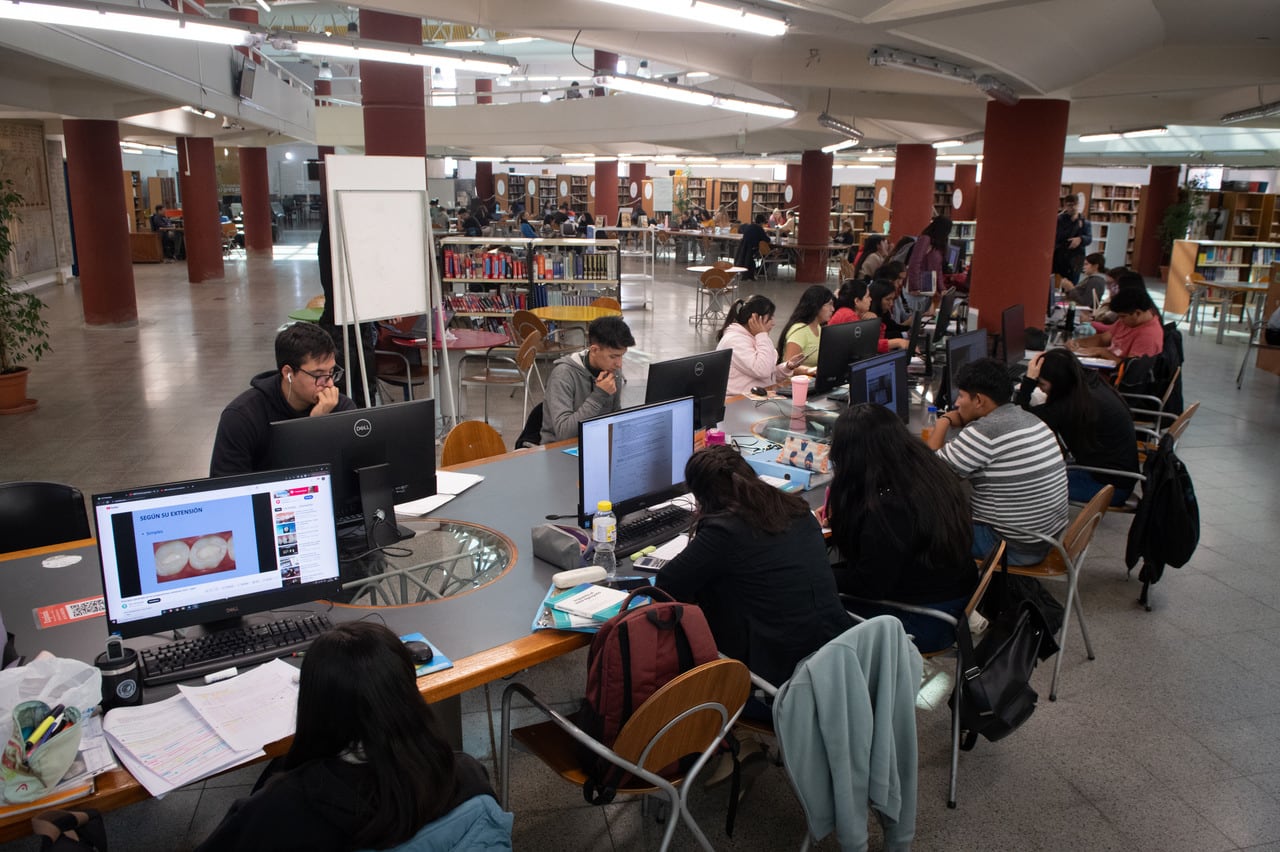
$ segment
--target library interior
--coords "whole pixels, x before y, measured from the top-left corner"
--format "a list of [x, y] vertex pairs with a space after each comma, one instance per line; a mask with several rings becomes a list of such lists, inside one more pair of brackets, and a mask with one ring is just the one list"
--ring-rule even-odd
[[[409, 0], [352, 5], [312, 0], [0, 0], [0, 549], [0, 618], [24, 664], [0, 670], [0, 711], [9, 715], [42, 650], [102, 673], [106, 717], [74, 718], [48, 699], [39, 719], [9, 722], [33, 752], [80, 726], [83, 748], [48, 808], [98, 808], [113, 847], [141, 852], [226, 846], [229, 813], [292, 742], [299, 673], [316, 634], [374, 621], [405, 640], [441, 737], [482, 766], [514, 849], [787, 848], [1280, 850], [1280, 606], [1275, 449], [1280, 433], [1280, 20], [1267, 0], [1220, 0], [1211, 13], [1189, 0], [662, 1], [556, 0], [472, 4]], [[541, 755], [535, 723], [581, 710], [597, 614], [556, 608], [557, 571], [582, 565], [600, 496], [618, 511], [617, 573], [652, 578], [632, 544], [673, 538], [630, 523], [685, 493], [684, 459], [722, 441], [739, 450], [755, 473], [824, 511], [831, 475], [786, 462], [839, 441], [840, 413], [861, 400], [890, 408], [917, 440], [965, 394], [962, 361], [994, 356], [1016, 382], [1043, 350], [1077, 345], [1107, 306], [1065, 295], [1097, 270], [1104, 302], [1140, 283], [1165, 341], [1137, 420], [1184, 464], [1199, 509], [1194, 553], [1147, 588], [1130, 553], [1156, 491], [1144, 481], [1042, 579], [1043, 594], [1068, 605], [1058, 653], [1031, 672], [1036, 711], [1005, 738], [955, 751], [958, 653], [916, 654], [905, 774], [892, 808], [876, 793], [824, 821], [766, 715], [773, 697], [757, 685], [732, 732], [718, 720], [691, 752], [739, 740], [741, 772], [723, 752], [693, 766], [685, 797], [627, 796], [593, 805]], [[854, 310], [892, 340], [820, 332], [805, 299], [890, 264], [902, 248], [901, 305]], [[253, 473], [210, 478], [228, 409], [255, 381], [283, 407], [317, 391], [262, 434]], [[170, 671], [168, 649], [223, 623], [301, 631]], [[0, 852], [35, 849], [30, 807], [9, 791], [20, 771], [7, 756], [0, 774]], [[738, 364], [739, 299], [768, 302], [768, 365], [751, 382]], [[566, 359], [595, 401], [616, 386], [598, 421], [537, 424], [564, 391]], [[277, 339], [291, 326], [326, 329], [337, 351], [278, 362]], [[1087, 366], [1090, 383], [1135, 382], [1120, 303], [1114, 359]], [[335, 388], [355, 402], [322, 417], [300, 417]], [[804, 315], [814, 347], [795, 344], [781, 320]], [[587, 337], [620, 316], [631, 342]], [[788, 345], [804, 356], [815, 381], [793, 380]], [[974, 643], [1010, 625], [973, 618]], [[728, 717], [745, 706], [717, 686]], [[734, 361], [709, 355], [733, 337]]]

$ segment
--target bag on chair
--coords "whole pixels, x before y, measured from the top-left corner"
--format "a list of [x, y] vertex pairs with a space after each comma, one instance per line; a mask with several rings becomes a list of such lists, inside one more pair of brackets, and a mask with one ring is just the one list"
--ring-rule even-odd
[[[593, 640], [588, 655], [587, 687], [578, 723], [581, 728], [606, 746], [612, 746], [623, 726], [635, 710], [655, 692], [678, 675], [699, 665], [718, 659], [718, 651], [702, 610], [696, 605], [678, 602], [656, 586], [632, 591], [621, 607], [620, 613], [603, 624]], [[584, 796], [590, 804], [608, 804], [623, 779], [623, 771], [603, 760], [584, 784]], [[636, 596], [648, 596], [654, 601], [646, 606], [628, 609]]]

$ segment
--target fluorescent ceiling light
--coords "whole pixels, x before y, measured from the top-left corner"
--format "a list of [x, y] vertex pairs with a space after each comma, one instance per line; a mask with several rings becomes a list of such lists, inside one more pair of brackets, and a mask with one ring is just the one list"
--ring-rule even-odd
[[609, 156], [604, 156], [586, 155], [585, 160], [587, 162], [593, 163], [602, 162], [616, 162], [618, 158]]
[[1091, 142], [1113, 141], [1121, 138], [1121, 134], [1117, 132], [1103, 132], [1105, 133], [1083, 134], [1078, 137], [1080, 142], [1086, 143]]
[[638, 6], [633, 0], [600, 0], [604, 2], [634, 10], [638, 9], [676, 17], [686, 21], [694, 21], [752, 34], [772, 37], [781, 36], [787, 32], [788, 25], [787, 20], [750, 11], [744, 6], [727, 6], [700, 0], [650, 0]]
[[454, 49], [482, 47], [485, 43], [483, 40], [469, 39], [462, 40], [446, 41], [444, 44], [445, 47]]
[[883, 67], [910, 71], [949, 80], [975, 85], [988, 97], [1008, 106], [1017, 105], [1019, 98], [1010, 86], [1000, 79], [988, 74], [979, 75], [971, 68], [943, 61], [939, 59], [889, 47], [875, 46], [868, 52], [868, 63], [874, 67]]
[[256, 0], [257, 4], [265, 11], [269, 13], [272, 11], [266, 0]]
[[252, 43], [255, 34], [263, 30], [246, 24], [199, 19], [170, 12], [156, 12], [106, 4], [92, 7], [77, 6], [52, 0], [37, 2], [17, 2], [13, 0], [0, 0], [0, 20], [14, 20], [35, 23], [145, 35], [232, 46], [246, 46]]
[[376, 61], [425, 67], [447, 67], [460, 70], [491, 74], [507, 74], [520, 63], [514, 59], [478, 53], [461, 53], [438, 48], [365, 39], [321, 38], [310, 36], [297, 37], [287, 32], [271, 33], [269, 39], [276, 48], [315, 55], [360, 60]]
[[534, 37], [524, 36], [516, 36], [497, 39], [497, 43], [501, 45], [509, 45], [530, 43], [538, 39]]
[[500, 163], [504, 161], [504, 157], [496, 157], [474, 156], [469, 159], [473, 162], [479, 162]]
[[711, 106], [727, 110], [784, 119], [796, 116], [796, 111], [787, 106], [728, 96], [691, 87], [677, 85], [655, 80], [619, 75], [601, 75], [594, 78], [595, 85], [622, 91], [702, 106]]
[[558, 81], [559, 78], [555, 75], [531, 75], [523, 78], [530, 82], [553, 82]]
[[1121, 134], [1122, 138], [1129, 139], [1166, 135], [1168, 131], [1167, 127], [1155, 127], [1128, 131], [1123, 131]]
[[1016, 106], [1019, 101], [1019, 97], [1010, 86], [1003, 81], [991, 75], [985, 75], [978, 76], [974, 83], [987, 97], [1007, 106]]
[[699, 71], [691, 71], [686, 73], [686, 77], [691, 79], [698, 78], [706, 78], [712, 76], [711, 72]]
[[510, 82], [525, 82], [527, 79], [527, 77], [522, 75], [510, 75], [508, 78]]
[[859, 140], [847, 139], [840, 142], [825, 146], [820, 150], [824, 153], [834, 153], [855, 147], [859, 144]]
[[974, 155], [968, 154], [952, 154], [948, 155], [940, 155], [936, 158], [941, 161], [969, 161], [974, 159]]
[[862, 156], [858, 159], [863, 162], [894, 162], [896, 158], [895, 156], [881, 155], [875, 155], [871, 156]]
[[944, 148], [961, 146], [966, 143], [958, 139], [950, 139], [948, 140], [943, 140], [938, 142], [932, 143], [932, 147], [936, 149], [942, 149]]
[[681, 158], [688, 163], [713, 163], [717, 162], [717, 158], [713, 156], [688, 156]]
[[1220, 119], [1221, 123], [1228, 124], [1270, 117], [1280, 115], [1280, 101], [1277, 101], [1225, 114]]
[[505, 158], [507, 162], [520, 163], [538, 163], [545, 162], [547, 158], [544, 156], [511, 156]]
[[817, 118], [818, 123], [825, 128], [841, 134], [856, 145], [862, 141], [864, 134], [849, 123], [830, 115], [824, 111]]
[[216, 114], [215, 112], [188, 105], [182, 105], [181, 110], [206, 118], [216, 118]]

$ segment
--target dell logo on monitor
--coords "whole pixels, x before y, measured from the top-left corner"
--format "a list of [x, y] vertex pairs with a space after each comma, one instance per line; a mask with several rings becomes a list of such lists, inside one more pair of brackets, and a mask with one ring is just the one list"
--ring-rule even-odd
[[354, 422], [353, 430], [356, 437], [361, 438], [368, 437], [372, 431], [372, 424], [368, 419], [362, 418]]
[[694, 364], [693, 372], [695, 377], [700, 377], [703, 375], [705, 368], [703, 362], [699, 361]]

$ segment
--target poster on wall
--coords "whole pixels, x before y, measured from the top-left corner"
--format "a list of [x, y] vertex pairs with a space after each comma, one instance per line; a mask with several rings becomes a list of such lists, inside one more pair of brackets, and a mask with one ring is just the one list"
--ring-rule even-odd
[[668, 212], [672, 210], [674, 197], [673, 188], [673, 179], [669, 177], [656, 177], [652, 179], [654, 211]]

